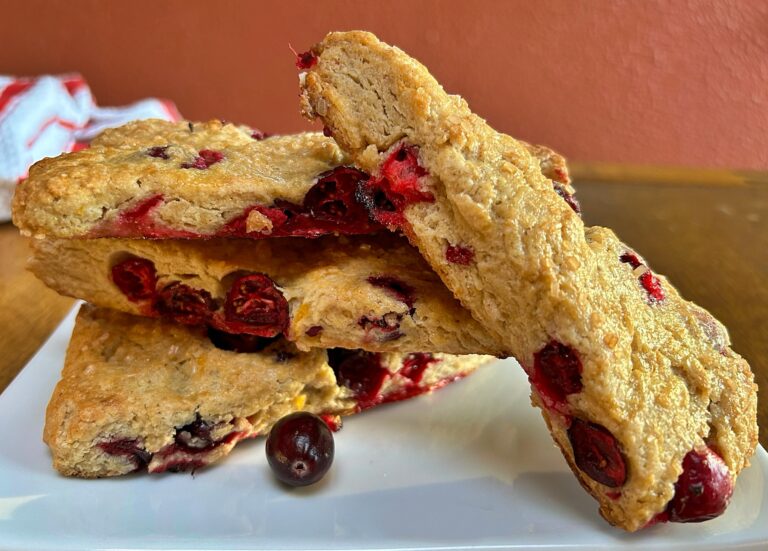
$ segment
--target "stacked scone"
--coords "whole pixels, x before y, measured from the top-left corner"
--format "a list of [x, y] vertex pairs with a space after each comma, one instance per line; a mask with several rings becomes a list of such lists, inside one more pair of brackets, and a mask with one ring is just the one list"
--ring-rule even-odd
[[[229, 125], [137, 123], [101, 135], [89, 150], [37, 163], [15, 196], [15, 224], [36, 238], [31, 269], [54, 289], [115, 311], [86, 309], [80, 316], [63, 377], [49, 408], [46, 435], [60, 471], [89, 476], [116, 474], [148, 465], [151, 471], [202, 465], [224, 454], [238, 439], [264, 431], [279, 416], [297, 406], [333, 416], [424, 391], [467, 373], [486, 359], [465, 354], [514, 355], [529, 375], [533, 403], [540, 408], [554, 439], [582, 486], [599, 501], [601, 514], [612, 524], [631, 531], [662, 521], [698, 522], [722, 514], [730, 500], [736, 479], [757, 446], [756, 389], [748, 364], [730, 348], [726, 329], [706, 311], [686, 301], [636, 253], [605, 228], [584, 227], [561, 156], [494, 131], [458, 97], [448, 95], [421, 64], [366, 32], [334, 33], [298, 58], [304, 115], [323, 120], [324, 133], [266, 138]], [[255, 388], [247, 388], [251, 366], [258, 365], [263, 378]]]

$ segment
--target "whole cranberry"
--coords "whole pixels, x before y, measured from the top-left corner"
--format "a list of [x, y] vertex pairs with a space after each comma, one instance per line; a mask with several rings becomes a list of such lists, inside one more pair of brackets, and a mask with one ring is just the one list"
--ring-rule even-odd
[[282, 482], [291, 486], [306, 486], [319, 481], [331, 467], [334, 455], [334, 442], [333, 435], [327, 424], [319, 416], [306, 412], [297, 412], [281, 418], [271, 430], [266, 442], [266, 454], [268, 462], [275, 476]]

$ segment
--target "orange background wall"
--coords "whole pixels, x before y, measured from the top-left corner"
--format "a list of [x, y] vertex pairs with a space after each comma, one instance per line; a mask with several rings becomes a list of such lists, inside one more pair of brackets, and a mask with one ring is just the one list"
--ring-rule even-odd
[[768, 168], [768, 1], [633, 0], [441, 1], [206, 1], [0, 1], [0, 74], [32, 74], [78, 70], [87, 77], [101, 105], [117, 105], [150, 95], [172, 98], [189, 119], [218, 117], [248, 123], [270, 132], [292, 131], [308, 127], [298, 116], [296, 76], [288, 43], [303, 51], [330, 30], [369, 29], [421, 59], [449, 91], [464, 95], [475, 110], [505, 132], [536, 142], [551, 144], [575, 160], [762, 169]]

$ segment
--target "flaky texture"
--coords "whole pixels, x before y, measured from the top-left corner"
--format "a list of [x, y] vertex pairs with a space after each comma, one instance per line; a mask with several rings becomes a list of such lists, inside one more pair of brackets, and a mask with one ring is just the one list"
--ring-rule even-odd
[[[64, 369], [47, 409], [44, 439], [52, 451], [54, 467], [64, 475], [93, 478], [119, 475], [146, 469], [153, 473], [169, 470], [193, 470], [224, 458], [239, 440], [266, 434], [273, 423], [286, 414], [300, 410], [331, 416], [351, 414], [361, 409], [354, 391], [338, 384], [324, 349], [300, 352], [284, 341], [275, 341], [259, 352], [240, 353], [217, 349], [201, 330], [87, 306], [81, 308], [67, 353]], [[379, 362], [392, 372], [376, 403], [423, 393], [467, 374], [489, 360], [485, 357], [436, 355], [418, 384], [398, 374], [406, 355], [383, 354]]]
[[[352, 234], [371, 234], [382, 228], [368, 220], [364, 210], [354, 205], [355, 179], [366, 175], [349, 174], [339, 176], [350, 189], [337, 183], [324, 188], [319, 178], [349, 161], [333, 141], [317, 132], [255, 139], [248, 129], [216, 121], [202, 123], [144, 120], [107, 130], [95, 139], [88, 149], [41, 160], [30, 169], [29, 178], [17, 187], [13, 203], [13, 221], [23, 234], [38, 237], [76, 238], [113, 237], [183, 238], [238, 237], [261, 238], [288, 234], [309, 237], [331, 233]], [[531, 145], [531, 151], [540, 157], [543, 165], [567, 180], [567, 172], [560, 156], [546, 148]], [[286, 212], [295, 217], [300, 213], [308, 218], [303, 223], [283, 225]], [[322, 187], [306, 202], [307, 195], [319, 182]], [[344, 200], [344, 206], [329, 201]]]
[[[454, 298], [415, 250], [403, 239], [385, 235], [380, 239], [357, 237], [340, 238], [328, 237], [312, 240], [296, 238], [257, 241], [235, 240], [216, 240], [206, 241], [102, 239], [92, 240], [35, 240], [28, 268], [46, 284], [60, 293], [106, 307], [134, 314], [158, 316], [159, 310], [146, 302], [133, 302], [112, 281], [112, 267], [130, 257], [148, 259], [156, 267], [159, 290], [175, 282], [209, 292], [221, 312], [234, 276], [246, 273], [262, 273], [271, 277], [288, 302], [289, 324], [285, 336], [303, 350], [315, 347], [361, 348], [372, 351], [482, 353], [504, 356], [505, 352]], [[383, 285], [370, 283], [378, 277], [385, 278]]]
[[[312, 61], [300, 76], [303, 112], [310, 118], [320, 117], [341, 147], [366, 171], [379, 178], [382, 164], [404, 146], [417, 146], [418, 165], [428, 173], [419, 179], [420, 192], [431, 193], [434, 199], [410, 203], [403, 208], [401, 228], [460, 301], [536, 378], [535, 359], [552, 342], [560, 343], [581, 361], [580, 391], [568, 393], [565, 403], [541, 408], [556, 441], [585, 488], [599, 501], [601, 514], [610, 522], [631, 531], [642, 527], [663, 510], [673, 496], [685, 454], [708, 446], [719, 453], [734, 478], [747, 463], [757, 444], [756, 387], [748, 364], [728, 347], [728, 333], [709, 313], [683, 300], [665, 278], [653, 276], [641, 260], [608, 229], [587, 227], [522, 143], [493, 129], [471, 112], [463, 98], [448, 95], [421, 64], [366, 32], [332, 33], [311, 50]], [[574, 417], [601, 425], [618, 441], [627, 465], [627, 479], [619, 488], [608, 488], [577, 469], [567, 430]], [[450, 262], [446, 248], [458, 245], [474, 254], [471, 263]], [[533, 401], [541, 406], [547, 401], [534, 384]]]

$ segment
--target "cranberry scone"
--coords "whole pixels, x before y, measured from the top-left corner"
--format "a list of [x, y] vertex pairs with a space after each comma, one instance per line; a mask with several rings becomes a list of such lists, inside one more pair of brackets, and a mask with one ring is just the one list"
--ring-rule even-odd
[[[106, 131], [94, 140], [89, 149], [42, 160], [31, 167], [29, 177], [17, 188], [13, 203], [14, 222], [24, 234], [37, 237], [84, 238], [109, 237], [140, 238], [280, 237], [289, 236], [314, 237], [326, 234], [372, 234], [383, 228], [371, 220], [364, 206], [356, 198], [357, 187], [369, 175], [345, 165], [348, 161], [335, 142], [319, 133], [266, 137], [261, 133], [217, 121], [202, 123], [144, 120]], [[532, 152], [540, 157], [543, 165], [568, 177], [561, 157], [543, 146], [530, 146]]]
[[499, 356], [506, 355], [493, 337], [459, 304], [413, 247], [403, 238], [384, 234], [380, 238], [327, 236], [314, 240], [298, 238], [252, 241], [232, 239], [207, 240], [55, 239], [33, 240], [29, 269], [55, 291], [101, 306], [148, 317], [159, 317], [190, 325], [208, 325], [225, 332], [270, 337], [283, 334], [300, 348], [361, 348], [373, 351], [420, 351], [454, 353], [487, 353]]
[[554, 438], [583, 487], [599, 501], [601, 514], [611, 523], [631, 532], [658, 521], [700, 521], [719, 515], [728, 504], [737, 474], [747, 465], [757, 443], [756, 386], [748, 364], [730, 348], [726, 329], [704, 310], [682, 299], [666, 279], [652, 272], [644, 260], [606, 228], [584, 226], [568, 186], [544, 172], [525, 144], [494, 130], [471, 110], [461, 97], [448, 95], [422, 64], [367, 32], [332, 33], [299, 59], [303, 114], [321, 118], [327, 131], [363, 170], [371, 175], [358, 192], [377, 221], [405, 233], [453, 293], [526, 369], [532, 388], [532, 401], [539, 406]]
[[113, 476], [144, 470], [154, 473], [197, 469], [224, 458], [239, 441], [267, 433], [272, 425], [284, 415], [303, 409], [322, 416], [331, 426], [339, 427], [339, 416], [355, 413], [379, 404], [405, 399], [432, 391], [471, 373], [491, 358], [480, 356], [454, 356], [438, 354], [381, 354], [339, 349], [302, 352], [281, 338], [238, 337], [135, 316], [86, 305], [79, 312], [61, 376], [47, 409], [44, 438], [52, 453], [54, 467], [64, 475], [90, 478]]

